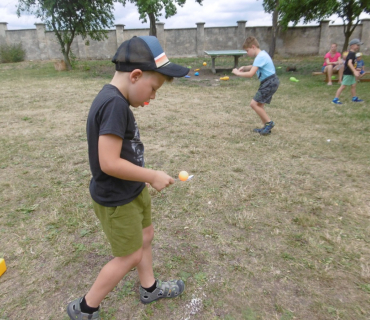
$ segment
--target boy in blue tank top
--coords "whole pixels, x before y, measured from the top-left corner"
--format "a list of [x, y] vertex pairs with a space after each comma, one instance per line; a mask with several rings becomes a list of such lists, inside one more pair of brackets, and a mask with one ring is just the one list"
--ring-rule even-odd
[[250, 78], [257, 74], [257, 76], [260, 81], [260, 86], [257, 93], [255, 95], [250, 104], [251, 108], [255, 111], [260, 118], [264, 126], [261, 128], [255, 128], [253, 131], [262, 135], [267, 135], [271, 134], [271, 131], [275, 124], [267, 114], [264, 108], [265, 103], [270, 104], [273, 94], [277, 91], [279, 84], [279, 80], [275, 72], [275, 68], [272, 59], [266, 51], [260, 49], [258, 41], [255, 37], [248, 37], [243, 44], [243, 49], [247, 51], [248, 56], [255, 58], [253, 65], [245, 66], [233, 69], [232, 73], [241, 77]]

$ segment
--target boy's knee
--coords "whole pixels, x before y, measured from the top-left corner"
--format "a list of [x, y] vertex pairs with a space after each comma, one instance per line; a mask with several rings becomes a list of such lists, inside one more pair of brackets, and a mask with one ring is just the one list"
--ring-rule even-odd
[[253, 99], [250, 103], [250, 106], [252, 109], [256, 109], [254, 108], [258, 107], [258, 105], [256, 101], [254, 100]]
[[154, 229], [152, 225], [144, 229], [143, 230], [143, 247], [150, 245], [154, 237]]
[[132, 267], [136, 267], [141, 261], [143, 256], [143, 250], [141, 247], [140, 249], [133, 253], [132, 256]]
[[250, 104], [250, 107], [254, 110], [259, 110], [259, 109], [264, 107], [264, 104], [258, 102], [253, 99]]
[[143, 248], [139, 248], [138, 250], [127, 256], [124, 256], [116, 257], [117, 261], [121, 264], [122, 264], [122, 268], [123, 268], [129, 264], [129, 268], [133, 268], [135, 267], [141, 262], [143, 254]]

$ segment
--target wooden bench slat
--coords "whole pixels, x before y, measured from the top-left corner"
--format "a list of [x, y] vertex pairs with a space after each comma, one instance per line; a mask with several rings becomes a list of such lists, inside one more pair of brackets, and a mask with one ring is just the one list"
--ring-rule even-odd
[[[312, 76], [324, 75], [325, 76], [325, 80], [323, 81], [328, 82], [328, 77], [327, 73], [319, 72], [312, 72]], [[369, 78], [365, 78], [365, 80], [363, 77], [359, 78], [359, 81], [366, 82], [370, 82], [370, 79]], [[362, 75], [365, 76], [370, 74], [370, 72], [364, 71], [366, 72]], [[338, 79], [334, 79], [331, 81], [336, 82], [338, 81]]]

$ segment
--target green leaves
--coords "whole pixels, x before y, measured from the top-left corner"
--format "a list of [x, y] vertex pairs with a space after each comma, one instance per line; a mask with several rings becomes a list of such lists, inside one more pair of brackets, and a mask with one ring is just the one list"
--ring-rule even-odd
[[[144, 23], [148, 22], [147, 17], [149, 17], [151, 28], [154, 27], [155, 29], [155, 22], [158, 21], [158, 17], [162, 15], [163, 8], [165, 12], [165, 17], [166, 19], [175, 15], [177, 12], [176, 4], [182, 7], [186, 2], [186, 0], [122, 0], [118, 2], [120, 2], [125, 6], [128, 1], [136, 5], [138, 9], [140, 15], [139, 19]], [[194, 0], [201, 5], [203, 0]]]
[[301, 21], [305, 24], [312, 21], [319, 21], [334, 15], [336, 15], [343, 20], [345, 41], [343, 46], [343, 50], [346, 50], [350, 37], [360, 21], [359, 17], [362, 12], [370, 13], [370, 0], [328, 0], [324, 1], [320, 0], [263, 0], [263, 6], [266, 12], [271, 13], [277, 10], [278, 14], [279, 25], [284, 29], [288, 28], [289, 23], [293, 23], [295, 25]]
[[36, 1], [34, 0], [19, 0], [17, 10], [18, 17], [24, 12], [28, 12], [33, 14], [46, 24], [47, 29], [54, 32], [58, 40], [68, 68], [71, 69], [70, 56], [70, 48], [73, 41], [77, 35], [81, 35], [83, 39], [89, 37], [94, 40], [100, 41], [107, 37], [105, 30], [113, 26], [114, 20], [113, 10], [114, 8], [114, 1], [110, 0], [43, 0]]
[[305, 23], [324, 19], [329, 17], [334, 14], [336, 14], [347, 22], [356, 20], [362, 12], [370, 12], [370, 0], [358, 1], [360, 0], [329, 0], [325, 1], [317, 0], [307, 0], [303, 1], [299, 0], [264, 0], [263, 5], [266, 12], [273, 12], [276, 7], [278, 8], [280, 24], [286, 29], [291, 21], [295, 25], [301, 20]]

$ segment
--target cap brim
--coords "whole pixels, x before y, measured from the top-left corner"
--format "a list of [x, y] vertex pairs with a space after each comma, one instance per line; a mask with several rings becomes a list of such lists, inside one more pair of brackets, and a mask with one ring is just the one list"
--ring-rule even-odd
[[350, 46], [353, 45], [362, 45], [365, 43], [361, 42], [357, 42], [355, 43], [349, 44]]
[[189, 73], [190, 69], [187, 68], [170, 62], [164, 66], [163, 65], [162, 67], [152, 70], [165, 75], [172, 77], [183, 77]]

